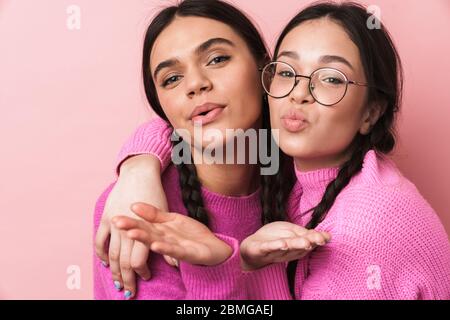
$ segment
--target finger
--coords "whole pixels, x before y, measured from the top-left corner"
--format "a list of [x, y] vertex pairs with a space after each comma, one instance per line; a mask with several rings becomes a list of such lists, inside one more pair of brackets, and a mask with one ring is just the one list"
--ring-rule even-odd
[[140, 227], [139, 220], [134, 219], [129, 217], [123, 216], [117, 216], [112, 219], [112, 221], [113, 225], [117, 228], [123, 230], [127, 230], [131, 229], [138, 228]]
[[323, 231], [321, 233], [322, 235], [325, 239], [327, 243], [330, 242], [332, 237], [330, 233]]
[[178, 260], [184, 260], [185, 258], [186, 252], [184, 248], [178, 245], [169, 243], [156, 241], [156, 242], [152, 243], [151, 247], [151, 250], [162, 255], [166, 255]]
[[135, 203], [131, 206], [131, 210], [139, 216], [145, 220], [155, 223], [161, 223], [171, 221], [174, 219], [175, 215], [172, 213], [168, 212], [164, 212], [153, 206], [148, 204], [142, 203]]
[[152, 277], [148, 266], [149, 250], [143, 243], [134, 240], [134, 244], [132, 250], [131, 257], [131, 261], [130, 259], [132, 269], [144, 280], [148, 280]]
[[138, 241], [145, 245], [149, 250], [151, 245], [154, 242], [152, 238], [150, 237], [149, 233], [143, 230], [139, 229], [132, 229], [127, 231], [127, 236], [131, 239]]
[[112, 274], [113, 284], [117, 291], [122, 290], [123, 286], [123, 281], [121, 277], [120, 266], [120, 243], [121, 245], [120, 232], [115, 227], [111, 227], [111, 234], [109, 250], [109, 257], [110, 269]]
[[178, 260], [166, 255], [164, 255], [164, 258], [167, 263], [172, 266], [177, 267], [179, 266], [179, 264]]
[[289, 248], [290, 251], [295, 250], [311, 250], [315, 248], [316, 244], [310, 241], [307, 237], [303, 236], [303, 237], [292, 238], [287, 240]]
[[124, 288], [125, 290], [124, 295], [127, 300], [131, 298], [135, 295], [136, 289], [136, 280], [135, 273], [131, 266], [131, 255], [133, 247], [133, 241], [126, 237], [123, 232], [121, 237], [120, 260], [120, 270]]
[[261, 243], [259, 248], [261, 253], [264, 254], [268, 254], [268, 253], [280, 250], [284, 251], [289, 249], [286, 239], [276, 239], [278, 240], [266, 241]]
[[296, 225], [293, 225], [291, 229], [298, 237], [302, 236], [306, 234], [311, 230], [306, 228], [295, 224]]
[[319, 232], [311, 230], [311, 231], [307, 233], [307, 234], [303, 236], [310, 241], [312, 243], [319, 245], [325, 245], [326, 243], [327, 242], [325, 237]]
[[156, 228], [154, 224], [146, 221], [138, 220], [132, 218], [121, 216], [123, 217], [117, 217], [113, 218], [114, 225], [118, 227], [118, 229], [127, 231], [136, 230], [140, 230], [143, 232], [138, 233], [139, 239], [136, 239], [133, 237], [134, 233], [132, 232], [127, 236], [135, 240], [139, 240], [147, 244], [161, 238], [165, 233], [157, 228]]
[[105, 223], [102, 218], [102, 220], [97, 231], [95, 241], [95, 247], [96, 253], [99, 258], [102, 262], [102, 263], [105, 267], [109, 265], [109, 261], [107, 247], [106, 248], [107, 242], [107, 241], [110, 235], [110, 231], [109, 224]]

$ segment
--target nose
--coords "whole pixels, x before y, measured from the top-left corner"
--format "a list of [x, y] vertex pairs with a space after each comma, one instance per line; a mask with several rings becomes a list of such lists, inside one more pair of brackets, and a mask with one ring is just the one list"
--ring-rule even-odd
[[198, 68], [190, 70], [189, 74], [185, 75], [186, 90], [188, 98], [192, 98], [195, 96], [211, 90], [213, 86], [211, 82], [206, 73]]
[[290, 99], [292, 103], [299, 104], [304, 104], [313, 103], [315, 100], [313, 96], [311, 94], [309, 86], [310, 86], [309, 78], [303, 77], [299, 77], [301, 78], [298, 78], [295, 86], [293, 90], [290, 95]]

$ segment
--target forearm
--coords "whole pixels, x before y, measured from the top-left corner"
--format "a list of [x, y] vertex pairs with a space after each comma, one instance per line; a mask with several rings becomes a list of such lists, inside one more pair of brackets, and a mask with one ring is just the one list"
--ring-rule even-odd
[[132, 190], [142, 190], [142, 192], [138, 192], [134, 198], [138, 202], [143, 202], [148, 203], [164, 211], [168, 211], [168, 206], [166, 197], [161, 180], [161, 167], [159, 159], [155, 156], [147, 154], [134, 156], [129, 158], [122, 164], [120, 174], [118, 180], [118, 184], [129, 186], [133, 186]]

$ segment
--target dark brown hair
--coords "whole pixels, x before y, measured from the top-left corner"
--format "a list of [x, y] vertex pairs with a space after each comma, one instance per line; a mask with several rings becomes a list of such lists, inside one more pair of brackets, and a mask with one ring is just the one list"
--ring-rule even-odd
[[[176, 5], [165, 8], [155, 16], [148, 28], [145, 36], [143, 52], [143, 78], [146, 96], [149, 103], [155, 112], [163, 119], [168, 120], [159, 101], [150, 68], [150, 54], [157, 37], [177, 17], [200, 17], [209, 18], [223, 23], [231, 27], [245, 41], [259, 67], [268, 61], [270, 57], [266, 46], [258, 31], [252, 23], [240, 10], [225, 2], [218, 0], [185, 0]], [[293, 184], [293, 172], [292, 161], [280, 151], [280, 170], [275, 176], [261, 176], [261, 202], [263, 210], [262, 219], [263, 223], [285, 219], [285, 204]], [[183, 202], [190, 216], [208, 225], [208, 217], [201, 194], [201, 185], [197, 176], [195, 165], [191, 163], [184, 163], [177, 165], [180, 181]], [[270, 121], [269, 110], [266, 99], [262, 101], [262, 128], [270, 129]], [[271, 138], [267, 137], [268, 144], [267, 149], [271, 151]], [[282, 179], [284, 175], [288, 179]], [[177, 143], [185, 143], [181, 141]]]
[[[274, 57], [277, 57], [281, 44], [286, 35], [303, 22], [323, 18], [328, 18], [337, 23], [346, 31], [350, 38], [359, 49], [360, 57], [368, 83], [368, 103], [378, 103], [387, 107], [368, 135], [357, 134], [350, 146], [351, 158], [346, 162], [342, 164], [336, 178], [329, 183], [320, 202], [308, 211], [313, 211], [312, 216], [306, 227], [310, 229], [315, 228], [325, 218], [327, 213], [333, 205], [338, 194], [347, 186], [350, 181], [361, 169], [365, 155], [370, 149], [380, 153], [386, 154], [392, 151], [395, 145], [395, 133], [394, 128], [395, 118], [400, 106], [403, 81], [403, 73], [400, 58], [390, 35], [382, 23], [380, 29], [371, 29], [367, 28], [367, 22], [371, 16], [363, 6], [357, 3], [351, 2], [336, 3], [330, 2], [321, 2], [309, 6], [296, 15], [287, 25], [282, 32], [277, 42]], [[289, 264], [288, 273], [290, 280], [291, 291], [293, 294], [296, 261]]]

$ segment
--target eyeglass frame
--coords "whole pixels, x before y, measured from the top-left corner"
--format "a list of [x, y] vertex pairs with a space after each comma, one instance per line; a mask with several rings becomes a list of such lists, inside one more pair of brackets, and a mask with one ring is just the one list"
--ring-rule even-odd
[[[308, 86], [309, 92], [316, 102], [324, 106], [330, 107], [337, 104], [343, 100], [348, 90], [348, 85], [351, 84], [359, 86], [372, 87], [368, 84], [352, 80], [349, 80], [347, 76], [343, 72], [339, 70], [334, 68], [326, 67], [319, 68], [315, 70], [308, 76], [297, 74], [294, 67], [288, 63], [281, 61], [273, 61], [268, 63], [263, 67], [258, 69], [261, 73], [261, 82], [264, 90], [267, 94], [273, 98], [277, 99], [281, 99], [286, 97], [290, 95], [300, 81], [296, 78], [305, 78], [309, 80]], [[344, 93], [340, 100], [335, 103], [331, 104], [324, 104], [318, 101], [312, 92], [311, 88], [311, 84], [312, 76], [316, 73], [322, 70], [331, 70], [336, 71], [344, 77], [346, 86]], [[278, 97], [271, 95], [265, 87], [264, 82], [264, 70], [270, 65], [274, 64], [279, 63], [284, 64], [291, 68], [294, 72], [294, 76], [295, 80], [291, 90], [284, 96]]]

